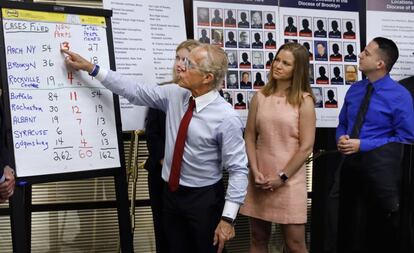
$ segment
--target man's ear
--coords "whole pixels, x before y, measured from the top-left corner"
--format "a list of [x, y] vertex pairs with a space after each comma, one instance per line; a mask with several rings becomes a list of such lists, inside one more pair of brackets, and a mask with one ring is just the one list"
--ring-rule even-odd
[[214, 74], [210, 73], [207, 73], [204, 78], [204, 82], [207, 83], [212, 83], [214, 79]]
[[386, 69], [386, 65], [384, 60], [379, 60], [378, 64], [377, 62], [377, 67], [378, 69], [382, 69], [382, 68]]

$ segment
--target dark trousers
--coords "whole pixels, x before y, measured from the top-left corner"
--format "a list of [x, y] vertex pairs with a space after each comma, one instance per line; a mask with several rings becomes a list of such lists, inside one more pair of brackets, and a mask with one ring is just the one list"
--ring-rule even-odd
[[[343, 253], [361, 253], [366, 252], [387, 253], [391, 252], [395, 253], [399, 252], [398, 247], [399, 218], [398, 203], [394, 210], [384, 209], [380, 204], [376, 202], [376, 197], [379, 193], [374, 191], [375, 187], [367, 187], [369, 184], [364, 176], [364, 169], [361, 165], [360, 156], [355, 156], [346, 158], [342, 167], [340, 185], [338, 236], [338, 252]], [[392, 178], [387, 178], [383, 180], [395, 180]]]
[[150, 201], [152, 212], [155, 237], [156, 245], [156, 253], [169, 253], [166, 241], [166, 237], [164, 232], [163, 217], [163, 202], [162, 198], [163, 190], [165, 182], [161, 176], [161, 164], [156, 168], [152, 168], [148, 173], [148, 187], [149, 191]]
[[166, 183], [164, 187], [164, 207], [163, 211], [164, 217], [164, 227], [170, 252], [175, 253], [213, 253], [217, 252], [217, 247], [213, 246], [214, 232], [220, 220], [224, 204], [224, 188], [222, 180], [213, 185], [199, 188], [180, 186], [176, 192], [171, 192]]

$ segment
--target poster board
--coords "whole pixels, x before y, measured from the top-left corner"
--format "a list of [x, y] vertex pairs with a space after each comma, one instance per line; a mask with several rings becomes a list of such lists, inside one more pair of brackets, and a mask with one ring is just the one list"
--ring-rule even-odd
[[[175, 57], [175, 50], [179, 43], [186, 40], [186, 33], [184, 9], [184, 1], [180, 0], [143, 0], [139, 1], [135, 0], [102, 0], [104, 8], [113, 10], [112, 25], [114, 44], [115, 59], [117, 72], [141, 82], [156, 84], [172, 80], [173, 65]], [[125, 98], [121, 96], [120, 100], [122, 127], [123, 131], [140, 130], [144, 129], [148, 107], [133, 105]]]
[[[359, 59], [357, 57], [361, 49], [361, 36], [359, 20], [359, 6], [358, 1], [334, 1], [312, 0], [293, 1], [289, 0], [280, 0], [280, 18], [279, 23], [282, 28], [280, 43], [285, 43], [290, 41], [299, 43], [307, 47], [310, 53], [310, 81], [311, 87], [316, 99], [315, 108], [317, 121], [316, 122], [316, 127], [321, 128], [336, 128], [339, 122], [338, 117], [343, 104], [346, 93], [353, 83], [362, 79], [362, 75], [358, 68]], [[289, 27], [294, 27], [294, 31], [290, 31]]]
[[[223, 85], [224, 97], [239, 113], [243, 121], [246, 122], [250, 99], [267, 82], [272, 61], [280, 45], [289, 42], [297, 42], [307, 47], [310, 53], [310, 84], [316, 99], [315, 108], [317, 120], [316, 124], [317, 128], [333, 128], [338, 126], [338, 117], [346, 93], [351, 84], [363, 78], [358, 69], [358, 56], [361, 40], [359, 18], [359, 6], [357, 1], [339, 1], [307, 0], [296, 1], [288, 0], [266, 0], [262, 1], [234, 0], [229, 1], [219, 0], [195, 0], [193, 4], [193, 11], [194, 37], [203, 43], [216, 44], [222, 47], [226, 51], [229, 62], [229, 69]], [[321, 46], [326, 53], [321, 57], [317, 57], [317, 51]], [[247, 61], [243, 60], [243, 53], [248, 60], [248, 64], [241, 63]], [[321, 32], [317, 26], [322, 26]]]
[[413, 75], [414, 71], [414, 45], [413, 41], [414, 37], [414, 1], [408, 1], [376, 0], [367, 0], [366, 3], [367, 8], [366, 19], [367, 28], [366, 29], [366, 33], [367, 43], [376, 37], [385, 37], [394, 41], [399, 49], [399, 58], [390, 73], [391, 77], [396, 80], [400, 80]]
[[61, 53], [60, 48], [68, 48], [107, 69], [114, 69], [110, 19], [111, 11], [77, 8], [70, 8], [37, 4], [3, 3], [1, 7], [1, 43], [2, 49], [0, 53], [1, 79], [6, 109], [6, 119], [10, 125], [14, 163], [18, 178], [47, 178], [53, 175], [58, 179], [74, 173], [92, 172], [97, 177], [96, 171], [112, 169], [121, 167], [122, 147], [120, 143], [120, 121], [117, 97], [86, 73], [69, 70], [64, 63], [65, 56]]

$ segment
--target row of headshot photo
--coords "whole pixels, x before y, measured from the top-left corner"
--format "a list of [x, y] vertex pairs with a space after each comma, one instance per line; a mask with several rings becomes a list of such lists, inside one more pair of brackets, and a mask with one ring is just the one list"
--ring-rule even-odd
[[235, 108], [233, 109], [240, 110], [247, 110], [249, 107], [250, 102], [256, 91], [234, 91], [224, 90], [223, 93], [223, 98]]
[[[315, 97], [315, 108], [338, 108], [337, 89], [333, 87], [311, 87], [312, 91]], [[250, 102], [253, 96], [255, 95], [256, 91], [241, 91], [223, 90], [223, 98], [237, 110], [248, 110]]]
[[333, 87], [311, 87], [312, 91], [315, 97], [315, 108], [338, 108], [337, 93], [337, 89]]
[[[355, 24], [355, 20], [351, 19], [330, 18], [320, 17], [311, 17], [301, 16], [285, 15], [284, 18], [284, 26], [285, 24], [284, 33], [285, 36], [295, 36], [308, 37], [323, 38], [346, 39], [356, 39], [356, 34], [354, 30]], [[297, 28], [298, 21], [300, 24], [300, 29]]]
[[312, 61], [320, 61], [343, 62], [357, 62], [357, 55], [355, 54], [356, 42], [328, 41], [324, 41], [314, 40], [316, 41], [308, 40], [302, 40], [296, 41], [292, 41], [286, 41], [289, 42], [296, 42], [301, 44], [308, 50], [309, 54], [309, 59]]
[[351, 65], [329, 64], [310, 64], [309, 66], [310, 80], [310, 84], [333, 85], [350, 85], [358, 80], [357, 65]]
[[[202, 43], [212, 44], [228, 48], [236, 48], [271, 49], [276, 49], [275, 32], [266, 31], [264, 32], [257, 30], [226, 30], [214, 28], [210, 29], [206, 28], [198, 28], [198, 41]], [[266, 37], [264, 40], [264, 35]]]
[[217, 8], [197, 7], [197, 26], [232, 27], [244, 28], [265, 29], [277, 29], [274, 21], [275, 13], [270, 11], [251, 10], [247, 10], [225, 9]]
[[[309, 64], [310, 84], [323, 85], [350, 85], [358, 81], [357, 65], [315, 64]], [[248, 70], [229, 70], [226, 76], [224, 86], [225, 89], [261, 89], [267, 82], [269, 73], [268, 71]]]
[[228, 71], [225, 79], [225, 83], [224, 88], [227, 89], [249, 89], [247, 90], [256, 89], [260, 89], [264, 86], [267, 81], [267, 77], [269, 73], [270, 72], [260, 71], [239, 71], [231, 70], [229, 71]]
[[238, 68], [243, 69], [270, 69], [274, 57], [274, 53], [269, 51], [261, 51], [239, 50], [225, 50], [227, 56], [228, 62], [228, 69], [236, 69]]

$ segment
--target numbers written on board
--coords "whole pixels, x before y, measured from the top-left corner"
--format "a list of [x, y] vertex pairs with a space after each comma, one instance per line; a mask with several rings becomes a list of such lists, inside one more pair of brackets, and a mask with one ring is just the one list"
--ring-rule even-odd
[[111, 150], [101, 150], [99, 154], [100, 154], [100, 159], [115, 159]]
[[61, 151], [61, 150], [57, 151], [54, 151], [53, 153], [53, 157], [54, 161], [66, 161], [64, 160], [68, 161], [73, 159], [73, 158], [69, 151], [65, 150]]
[[[33, 162], [38, 164], [53, 162], [51, 169], [60, 168], [68, 168], [98, 166], [102, 164], [114, 164], [112, 160], [119, 162], [118, 145], [112, 94], [104, 88], [95, 80], [90, 80], [88, 75], [84, 72], [65, 67], [64, 62], [68, 55], [61, 52], [62, 49], [77, 52], [84, 56], [89, 62], [107, 67], [108, 60], [106, 41], [100, 40], [101, 34], [106, 35], [105, 30], [100, 27], [88, 26], [73, 26], [69, 24], [58, 24], [53, 26], [52, 22], [44, 24], [49, 28], [49, 33], [30, 35], [23, 42], [23, 33], [11, 33], [5, 35], [6, 57], [10, 67], [6, 70], [10, 81], [10, 89], [14, 97], [11, 102], [26, 110], [21, 109], [10, 112], [15, 119], [13, 128], [25, 128], [26, 121], [31, 120], [34, 126], [43, 126], [48, 131], [40, 137], [25, 136], [28, 140], [32, 138], [36, 142], [30, 142], [33, 147], [27, 145], [27, 149], [35, 149], [34, 145], [38, 145], [36, 138], [40, 141], [47, 141], [48, 149], [40, 150], [45, 153]], [[17, 150], [18, 160], [26, 155]], [[87, 40], [79, 39], [81, 34], [85, 35]], [[35, 19], [28, 23], [36, 23]]]
[[51, 48], [52, 49], [50, 45], [51, 44], [43, 44], [42, 47], [42, 52], [51, 52]]

